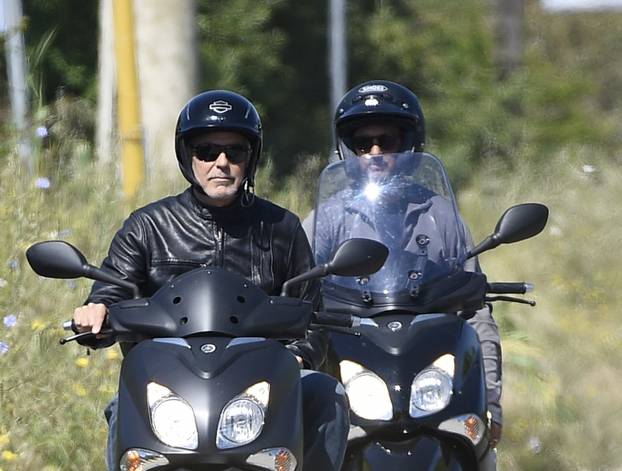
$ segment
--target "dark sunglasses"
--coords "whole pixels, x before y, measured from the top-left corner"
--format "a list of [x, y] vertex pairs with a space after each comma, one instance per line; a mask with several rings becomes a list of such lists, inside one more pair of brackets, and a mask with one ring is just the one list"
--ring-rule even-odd
[[352, 138], [353, 147], [356, 153], [365, 154], [369, 153], [374, 145], [379, 146], [381, 150], [392, 151], [396, 151], [400, 145], [401, 139], [399, 135], [391, 134], [383, 134], [375, 136], [370, 136], [364, 135], [360, 136], [356, 136]]
[[208, 143], [204, 143], [192, 147], [193, 156], [202, 161], [207, 162], [212, 162], [216, 160], [221, 153], [225, 153], [229, 161], [234, 164], [240, 164], [244, 162], [249, 158], [251, 151], [250, 146], [246, 146], [241, 144], [223, 145]]

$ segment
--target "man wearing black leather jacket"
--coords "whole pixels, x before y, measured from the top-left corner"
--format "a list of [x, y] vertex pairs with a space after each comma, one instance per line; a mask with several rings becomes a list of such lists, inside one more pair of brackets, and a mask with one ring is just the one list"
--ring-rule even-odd
[[[285, 281], [312, 268], [313, 259], [309, 244], [298, 217], [286, 210], [254, 195], [254, 176], [261, 153], [262, 133], [260, 118], [255, 108], [246, 98], [228, 91], [209, 91], [193, 97], [181, 111], [176, 128], [176, 153], [181, 171], [191, 186], [181, 194], [159, 200], [133, 212], [114, 237], [102, 268], [137, 285], [142, 296], [150, 296], [160, 287], [178, 275], [201, 266], [217, 266], [244, 276], [271, 295], [278, 295]], [[326, 352], [326, 340], [321, 332], [313, 331], [306, 339], [287, 345], [303, 367], [302, 377], [304, 432], [304, 469], [339, 469], [344, 456], [348, 425], [348, 406], [342, 386], [331, 377], [314, 371], [323, 362]], [[74, 311], [74, 323], [79, 331], [99, 332], [106, 316], [106, 306], [131, 297], [131, 293], [117, 286], [95, 282], [86, 304]], [[110, 430], [107, 457], [109, 469], [119, 469], [114, 462], [115, 429], [117, 406], [115, 398], [106, 411]], [[316, 281], [299, 286], [292, 294], [319, 304], [319, 286]], [[111, 340], [99, 339], [87, 344], [94, 348], [110, 346]], [[121, 345], [124, 355], [133, 345]]]

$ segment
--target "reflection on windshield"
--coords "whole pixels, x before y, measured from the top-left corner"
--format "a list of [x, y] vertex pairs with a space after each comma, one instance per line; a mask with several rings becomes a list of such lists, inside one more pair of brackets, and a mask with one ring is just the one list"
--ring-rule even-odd
[[464, 231], [459, 219], [452, 191], [444, 168], [436, 157], [425, 153], [402, 153], [349, 159], [329, 165], [320, 176], [319, 194], [315, 217], [314, 248], [317, 263], [326, 263], [340, 243], [348, 238], [363, 237], [380, 241], [389, 248], [389, 257], [379, 273], [364, 278], [330, 277], [326, 282], [362, 291], [389, 294], [406, 290], [415, 296], [420, 287], [452, 272], [464, 262], [466, 251]]

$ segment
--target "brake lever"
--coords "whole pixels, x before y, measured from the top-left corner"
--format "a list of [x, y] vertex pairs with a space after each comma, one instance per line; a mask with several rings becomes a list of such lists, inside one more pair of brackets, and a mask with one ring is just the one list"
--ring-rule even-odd
[[73, 335], [69, 337], [63, 338], [59, 340], [60, 345], [64, 345], [69, 342], [76, 341], [84, 338], [88, 338], [92, 336], [96, 337], [101, 335], [106, 336], [115, 332], [110, 329], [107, 330], [103, 330], [96, 334], [94, 334], [91, 332], [84, 332]]
[[508, 296], [493, 296], [491, 297], [486, 297], [484, 301], [488, 302], [503, 301], [529, 305], [529, 306], [534, 307], [536, 306], [536, 301], [531, 300], [527, 300]]

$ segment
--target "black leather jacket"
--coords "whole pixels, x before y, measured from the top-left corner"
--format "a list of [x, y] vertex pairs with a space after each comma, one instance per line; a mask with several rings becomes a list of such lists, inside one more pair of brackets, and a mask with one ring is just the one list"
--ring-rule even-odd
[[[164, 284], [180, 274], [201, 266], [218, 266], [242, 275], [271, 295], [278, 295], [285, 281], [311, 268], [314, 264], [309, 244], [298, 217], [285, 209], [257, 196], [250, 207], [243, 207], [237, 202], [226, 208], [203, 206], [190, 187], [181, 194], [159, 200], [133, 212], [113, 238], [108, 255], [103, 262], [102, 268], [136, 284], [142, 296], [151, 296]], [[294, 353], [302, 357], [307, 367], [315, 369], [323, 362], [326, 352], [326, 340], [323, 334], [314, 332], [305, 340], [296, 341], [288, 346]], [[131, 297], [131, 293], [123, 288], [95, 281], [87, 302], [110, 304]], [[318, 281], [301, 285], [290, 294], [312, 301], [317, 308], [320, 299]], [[105, 341], [86, 344], [92, 347], [109, 346]], [[123, 351], [127, 352], [127, 346], [122, 345]]]

